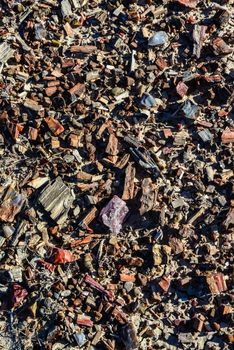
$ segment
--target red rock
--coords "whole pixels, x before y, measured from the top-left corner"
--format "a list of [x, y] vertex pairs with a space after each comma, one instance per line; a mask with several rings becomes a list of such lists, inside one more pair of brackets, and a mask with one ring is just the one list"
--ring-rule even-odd
[[213, 125], [213, 124], [209, 122], [202, 120], [204, 121], [199, 121], [195, 122], [198, 124], [196, 125], [202, 126], [207, 128], [211, 128]]
[[199, 0], [178, 0], [176, 1], [183, 5], [190, 8], [196, 8], [196, 7], [199, 2]]
[[47, 262], [42, 259], [38, 259], [37, 262], [41, 264], [47, 268], [50, 272], [54, 272], [55, 268], [55, 265], [52, 264]]
[[27, 296], [28, 294], [27, 290], [20, 285], [16, 283], [14, 283], [13, 286], [12, 295], [12, 299], [13, 307], [17, 307]]
[[226, 54], [228, 54], [232, 52], [232, 51], [231, 47], [228, 46], [222, 38], [218, 37], [219, 38], [214, 39], [212, 44], [215, 52], [217, 55]]
[[194, 24], [196, 23], [196, 19], [192, 16], [188, 16], [186, 21], [189, 23]]
[[112, 316], [121, 324], [126, 324], [128, 320], [127, 315], [123, 312], [116, 306], [113, 310], [112, 312]]
[[106, 148], [106, 152], [111, 155], [117, 155], [118, 153], [118, 140], [114, 134], [112, 132], [109, 137], [109, 141]]
[[24, 197], [20, 194], [16, 194], [13, 198], [9, 198], [3, 201], [0, 207], [0, 221], [9, 222], [13, 222], [15, 217], [20, 211], [23, 205], [24, 201]]
[[164, 70], [167, 66], [167, 64], [165, 60], [163, 58], [159, 57], [160, 58], [157, 58], [155, 62], [157, 66], [158, 66], [160, 70]]
[[188, 86], [183, 82], [181, 81], [177, 84], [176, 89], [177, 93], [182, 97], [184, 97], [186, 94], [188, 90]]
[[78, 324], [76, 325], [91, 327], [93, 326], [93, 322], [92, 320], [83, 318], [84, 319], [79, 318], [76, 323]]
[[87, 273], [84, 280], [87, 284], [88, 284], [93, 288], [100, 291], [100, 292], [105, 293], [111, 300], [113, 296], [113, 295], [111, 291], [107, 291], [100, 283], [95, 280], [90, 276]]
[[164, 292], [167, 293], [170, 287], [171, 279], [169, 277], [163, 276], [160, 281], [159, 284], [159, 285]]
[[74, 261], [74, 257], [72, 253], [70, 251], [58, 248], [54, 248], [55, 253], [54, 258], [54, 264], [58, 264], [70, 262]]

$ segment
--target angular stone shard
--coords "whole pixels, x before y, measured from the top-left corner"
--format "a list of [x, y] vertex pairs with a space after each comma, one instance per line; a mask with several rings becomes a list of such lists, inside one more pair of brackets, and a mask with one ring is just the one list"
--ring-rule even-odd
[[40, 195], [38, 199], [39, 202], [48, 213], [53, 220], [59, 224], [63, 224], [67, 217], [68, 212], [71, 206], [73, 199], [69, 188], [65, 185], [60, 177], [56, 177], [58, 178], [52, 183], [54, 184], [49, 184], [43, 191]]
[[148, 43], [149, 46], [156, 46], [166, 44], [168, 41], [168, 36], [166, 32], [162, 31], [157, 31], [159, 32], [156, 32], [153, 36], [149, 38]]
[[151, 179], [152, 178], [145, 178], [142, 182], [142, 195], [141, 200], [140, 215], [142, 215], [149, 211], [153, 209], [156, 203], [157, 199], [157, 190], [155, 184], [154, 185]]
[[0, 221], [7, 222], [13, 222], [15, 217], [20, 211], [21, 210], [25, 200], [24, 196], [20, 194], [15, 191], [13, 191], [10, 197], [4, 200], [1, 205], [0, 208]]
[[5, 63], [13, 56], [14, 52], [14, 50], [5, 42], [3, 42], [0, 46], [0, 61], [1, 63]]

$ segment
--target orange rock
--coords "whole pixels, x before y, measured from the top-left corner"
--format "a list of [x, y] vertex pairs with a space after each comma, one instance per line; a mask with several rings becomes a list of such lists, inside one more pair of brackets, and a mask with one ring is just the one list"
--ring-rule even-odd
[[159, 284], [159, 285], [164, 292], [167, 293], [169, 289], [171, 281], [170, 278], [169, 278], [165, 276], [163, 276], [160, 281]]
[[48, 117], [46, 118], [45, 119], [45, 120], [49, 128], [54, 134], [54, 135], [58, 135], [62, 133], [64, 130], [64, 128], [61, 123], [52, 117]]
[[169, 137], [173, 136], [172, 135], [171, 129], [165, 129], [167, 128], [163, 129], [163, 132], [166, 139]]
[[23, 125], [16, 123], [18, 124], [10, 123], [12, 122], [7, 122], [7, 126], [10, 133], [14, 140], [17, 140], [24, 127], [23, 126]]
[[50, 97], [51, 96], [57, 91], [57, 87], [55, 86], [50, 86], [52, 87], [47, 87], [45, 90], [46, 95]]
[[49, 81], [47, 85], [48, 85], [48, 87], [56, 86], [60, 85], [60, 81], [54, 80], [53, 81]]
[[36, 140], [38, 136], [38, 129], [31, 127], [29, 127], [29, 133], [28, 131], [29, 139], [34, 140]]
[[129, 266], [142, 266], [144, 264], [144, 260], [142, 258], [138, 257], [130, 257], [132, 258], [127, 258], [126, 261]]
[[85, 92], [85, 85], [81, 83], [78, 83], [69, 90], [70, 94], [75, 94], [80, 95]]
[[70, 51], [73, 52], [82, 53], [87, 54], [95, 52], [97, 50], [96, 46], [90, 45], [84, 45], [82, 46], [76, 45], [72, 46], [71, 45]]
[[204, 322], [204, 321], [201, 317], [197, 316], [196, 315], [193, 319], [193, 327], [196, 331], [201, 332], [203, 328]]
[[107, 290], [113, 291], [113, 292], [117, 290], [118, 286], [119, 285], [115, 284], [109, 283], [107, 286]]
[[234, 335], [227, 335], [229, 342], [234, 343]]
[[227, 116], [229, 112], [228, 112], [223, 109], [222, 109], [218, 112], [218, 116], [220, 117], [224, 117]]
[[74, 35], [74, 32], [72, 28], [68, 22], [67, 21], [65, 25], [64, 23], [64, 27], [63, 25], [65, 32], [66, 30], [66, 34], [71, 37], [75, 36]]
[[69, 137], [69, 141], [71, 146], [74, 147], [78, 147], [79, 143], [79, 139], [80, 139], [78, 135], [76, 134], [70, 134]]
[[222, 292], [227, 290], [227, 287], [226, 282], [222, 273], [215, 273], [215, 274], [208, 276], [207, 275], [206, 281], [207, 279], [207, 283], [211, 292], [211, 293], [218, 294]]
[[51, 145], [52, 149], [55, 149], [60, 147], [60, 141], [56, 138], [52, 138], [51, 141]]
[[216, 322], [215, 321], [212, 325], [215, 330], [218, 331], [219, 331], [221, 327], [220, 324], [219, 324]]
[[223, 305], [222, 308], [222, 312], [221, 310], [223, 316], [224, 315], [225, 315], [233, 313], [232, 312], [232, 307], [229, 305]]
[[121, 274], [120, 275], [120, 280], [123, 282], [135, 282], [136, 278], [135, 279], [135, 275]]
[[90, 243], [93, 239], [91, 235], [89, 235], [84, 238], [85, 239], [79, 240], [81, 239], [77, 240], [73, 240], [71, 243], [72, 248], [73, 247], [75, 246], [84, 245]]
[[223, 131], [223, 132], [221, 136], [221, 139], [222, 143], [230, 143], [234, 142], [234, 131], [227, 130]]
[[167, 66], [167, 64], [165, 60], [163, 58], [159, 57], [155, 62], [158, 67], [160, 70], [164, 70]]

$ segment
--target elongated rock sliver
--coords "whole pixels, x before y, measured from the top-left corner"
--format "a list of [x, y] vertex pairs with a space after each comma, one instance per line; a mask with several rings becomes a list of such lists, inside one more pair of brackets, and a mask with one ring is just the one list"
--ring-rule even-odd
[[201, 54], [201, 51], [202, 47], [205, 37], [205, 35], [207, 27], [205, 26], [203, 26], [195, 25], [193, 32], [194, 47], [193, 48], [193, 54], [197, 56], [197, 58], [200, 58]]
[[109, 297], [111, 298], [112, 297], [112, 293], [111, 292], [106, 290], [101, 284], [94, 280], [91, 276], [87, 275], [85, 277], [85, 282], [89, 284], [91, 287], [96, 289], [103, 293], [104, 293]]
[[87, 54], [95, 52], [97, 49], [97, 47], [93, 45], [83, 45], [85, 46], [73, 45], [75, 46], [71, 46], [70, 51], [74, 53], [82, 53]]
[[134, 180], [136, 172], [136, 170], [132, 163], [130, 163], [127, 167], [126, 169], [125, 176], [124, 190], [123, 191], [122, 199], [125, 200], [133, 199], [134, 195]]

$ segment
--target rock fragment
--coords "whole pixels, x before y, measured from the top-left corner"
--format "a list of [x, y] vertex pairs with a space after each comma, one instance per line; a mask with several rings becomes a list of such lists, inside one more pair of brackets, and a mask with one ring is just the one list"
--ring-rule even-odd
[[39, 202], [54, 221], [61, 225], [65, 222], [70, 208], [73, 200], [69, 189], [62, 181], [61, 177], [57, 177], [55, 181], [47, 186], [41, 193], [38, 199]]

